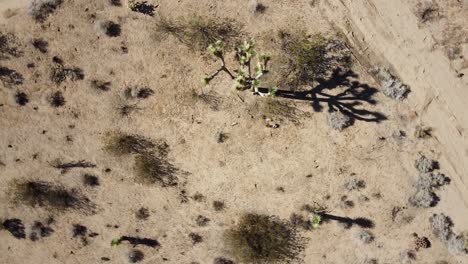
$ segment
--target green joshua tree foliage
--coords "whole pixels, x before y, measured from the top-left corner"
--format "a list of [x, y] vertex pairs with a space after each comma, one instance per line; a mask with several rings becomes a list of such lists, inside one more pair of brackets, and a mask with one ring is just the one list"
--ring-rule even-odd
[[[246, 90], [250, 89], [255, 95], [266, 96], [274, 96], [277, 90], [276, 86], [271, 87], [268, 89], [268, 93], [263, 93], [259, 91], [259, 89], [261, 82], [261, 77], [268, 73], [267, 66], [271, 56], [264, 54], [258, 54], [255, 48], [255, 41], [251, 40], [245, 41], [237, 47], [235, 56], [236, 60], [239, 64], [239, 69], [232, 71], [227, 68], [225, 61], [224, 43], [219, 40], [209, 46], [207, 50], [213, 56], [219, 59], [221, 63], [221, 67], [211, 74], [203, 78], [204, 85], [207, 85], [222, 72], [224, 72], [228, 74], [234, 82], [234, 87], [238, 90]], [[253, 70], [251, 65], [255, 65]]]

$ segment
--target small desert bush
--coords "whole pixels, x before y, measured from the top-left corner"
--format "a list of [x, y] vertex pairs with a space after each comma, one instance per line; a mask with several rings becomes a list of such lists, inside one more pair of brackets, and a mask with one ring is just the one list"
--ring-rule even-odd
[[401, 100], [405, 99], [410, 91], [409, 87], [401, 82], [398, 78], [394, 76], [386, 69], [380, 67], [376, 67], [372, 69], [371, 68], [370, 72], [379, 82], [382, 88], [382, 92], [388, 97], [397, 100]]
[[302, 241], [297, 231], [289, 222], [281, 220], [272, 216], [257, 214], [253, 214], [249, 213], [244, 215], [236, 226], [226, 232], [225, 237], [233, 256], [243, 263], [266, 263], [289, 262], [296, 259], [303, 248]]
[[28, 14], [32, 16], [36, 21], [40, 22], [44, 22], [50, 14], [54, 12], [63, 2], [63, 0], [32, 0], [29, 5], [28, 8]]
[[224, 42], [227, 48], [233, 48], [238, 39], [242, 34], [242, 27], [232, 20], [228, 19], [209, 18], [195, 15], [188, 18], [184, 18], [180, 17], [175, 19], [171, 19], [161, 16], [156, 23], [156, 29], [157, 33], [170, 35], [174, 36], [177, 40], [190, 48], [199, 52], [205, 52], [209, 45], [219, 40]]
[[417, 170], [421, 173], [428, 173], [432, 171], [436, 168], [436, 162], [430, 159], [429, 159], [423, 155], [422, 154], [415, 162], [415, 166]]
[[468, 253], [468, 243], [463, 236], [457, 235], [452, 231], [453, 223], [449, 217], [443, 214], [434, 214], [429, 220], [433, 234], [442, 242], [446, 245], [450, 254], [455, 255], [459, 255]]

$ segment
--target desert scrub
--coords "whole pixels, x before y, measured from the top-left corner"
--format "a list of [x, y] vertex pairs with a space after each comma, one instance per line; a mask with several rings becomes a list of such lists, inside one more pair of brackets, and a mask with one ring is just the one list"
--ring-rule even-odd
[[174, 36], [178, 41], [193, 50], [199, 52], [205, 52], [209, 45], [219, 40], [226, 44], [226, 48], [231, 49], [238, 42], [239, 38], [242, 34], [242, 27], [234, 21], [229, 19], [208, 18], [196, 15], [194, 15], [189, 18], [184, 18], [180, 17], [175, 19], [171, 19], [161, 16], [156, 23], [156, 32], [159, 34]]
[[110, 37], [116, 37], [120, 36], [121, 32], [121, 26], [118, 24], [112, 21], [108, 20], [104, 21], [98, 21], [96, 25], [97, 29], [100, 34], [109, 36]]
[[280, 43], [282, 54], [281, 60], [284, 68], [280, 72], [281, 79], [279, 83], [280, 86], [294, 90], [303, 85], [310, 85], [319, 77], [323, 76], [329, 70], [330, 62], [327, 58], [327, 46], [328, 40], [320, 34], [308, 35], [302, 31], [295, 33], [280, 31], [279, 33]]
[[156, 143], [149, 139], [139, 135], [130, 134], [115, 132], [111, 133], [108, 133], [105, 139], [105, 150], [110, 153], [116, 156], [120, 156], [132, 154], [147, 154], [156, 151], [161, 155], [166, 155], [168, 151], [168, 145], [163, 141]]
[[24, 53], [18, 48], [19, 42], [18, 38], [14, 35], [10, 33], [4, 33], [0, 32], [0, 60], [21, 57]]
[[452, 231], [453, 223], [449, 217], [443, 214], [435, 214], [429, 218], [429, 220], [433, 234], [442, 242], [446, 245], [450, 254], [455, 255], [465, 254], [468, 253], [467, 248], [468, 244], [462, 235], [457, 235]]
[[76, 189], [68, 189], [60, 185], [50, 183], [41, 181], [28, 181], [24, 182], [15, 182], [12, 188], [12, 194], [15, 198], [15, 201], [33, 207], [44, 207], [50, 209], [61, 211], [72, 209], [78, 209], [83, 210], [86, 212], [92, 212], [95, 206], [90, 200]]
[[23, 84], [24, 79], [23, 75], [16, 71], [12, 69], [5, 67], [0, 66], [0, 80], [6, 87], [10, 88], [15, 85], [19, 85]]
[[358, 179], [354, 177], [347, 179], [343, 185], [346, 190], [350, 191], [362, 189], [366, 187], [365, 181]]
[[347, 115], [346, 115], [340, 111], [333, 111], [328, 114], [328, 123], [331, 128], [335, 129], [340, 131], [352, 125], [353, 120]]
[[225, 236], [226, 242], [234, 257], [243, 263], [266, 263], [289, 262], [295, 260], [303, 248], [302, 239], [294, 227], [289, 222], [281, 220], [273, 216], [249, 213], [242, 216], [238, 224], [230, 230], [226, 231]]
[[54, 12], [63, 2], [63, 0], [32, 0], [29, 5], [27, 10], [29, 15], [31, 15], [36, 21], [40, 22], [44, 22], [50, 14]]
[[143, 14], [146, 15], [153, 17], [155, 9], [159, 6], [155, 5], [157, 6], [148, 3], [147, 1], [140, 1], [132, 0], [128, 0], [127, 3], [128, 8], [134, 12], [138, 12]]
[[147, 184], [153, 184], [158, 183], [163, 187], [167, 187], [174, 186], [178, 185], [178, 180], [177, 173], [179, 173], [179, 169], [177, 168], [171, 163], [167, 161], [165, 156], [161, 157], [156, 156], [152, 155], [145, 154], [141, 155], [137, 155], [135, 158], [135, 168], [136, 174], [140, 182]]
[[[251, 90], [256, 95], [265, 96], [269, 95], [274, 96], [277, 90], [277, 87], [273, 86], [268, 89], [268, 93], [260, 92], [259, 88], [261, 83], [261, 78], [268, 73], [267, 66], [271, 56], [264, 54], [257, 54], [255, 40], [249, 40], [245, 41], [236, 48], [235, 58], [239, 65], [239, 68], [235, 70], [229, 70], [226, 65], [225, 60], [224, 42], [219, 40], [208, 46], [208, 52], [220, 61], [220, 66], [217, 70], [203, 78], [204, 85], [207, 85], [222, 72], [226, 73], [233, 81], [235, 90]], [[253, 68], [252, 64], [256, 65]]]
[[357, 244], [367, 244], [371, 243], [374, 239], [374, 237], [372, 233], [370, 231], [366, 230], [360, 230], [354, 234], [353, 237]]
[[436, 169], [436, 162], [430, 159], [429, 159], [423, 155], [422, 154], [415, 162], [415, 166], [417, 170], [421, 173], [428, 173]]
[[405, 99], [410, 91], [409, 87], [401, 82], [398, 78], [390, 74], [388, 70], [380, 67], [376, 67], [370, 71], [378, 81], [382, 88], [383, 93], [388, 97], [397, 100], [401, 100]]
[[450, 181], [448, 177], [441, 173], [437, 172], [431, 172], [427, 173], [421, 173], [418, 179], [415, 184], [416, 192], [414, 195], [409, 198], [409, 202], [412, 206], [424, 208], [428, 208], [436, 205], [439, 199], [437, 195], [435, 194], [435, 190], [444, 185], [448, 184]]

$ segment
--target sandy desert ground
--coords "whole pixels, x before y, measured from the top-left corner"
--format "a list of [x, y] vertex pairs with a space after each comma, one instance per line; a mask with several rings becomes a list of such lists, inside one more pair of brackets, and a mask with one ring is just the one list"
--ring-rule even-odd
[[[430, 263], [468, 263], [468, 102], [468, 0], [229, 0], [150, 0], [146, 1], [90, 0], [0, 0], [0, 259], [0, 263], [178, 263], [185, 264], [280, 263]], [[225, 41], [224, 58], [228, 67], [236, 66], [235, 47], [247, 39], [256, 39], [256, 50], [272, 55], [262, 86], [279, 85], [275, 96], [256, 96], [249, 90], [234, 90], [231, 78], [223, 72], [206, 85], [200, 80], [218, 68], [219, 61], [207, 52], [207, 39]], [[310, 60], [297, 63], [310, 50], [314, 59], [323, 56], [324, 71], [317, 73]], [[305, 69], [315, 72], [312, 79], [297, 75]], [[336, 129], [336, 121], [344, 123], [343, 129]]]

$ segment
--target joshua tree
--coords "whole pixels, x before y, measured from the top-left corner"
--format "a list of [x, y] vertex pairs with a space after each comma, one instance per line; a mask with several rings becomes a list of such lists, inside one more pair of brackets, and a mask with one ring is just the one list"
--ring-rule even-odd
[[[221, 63], [221, 67], [211, 74], [203, 78], [203, 81], [207, 86], [219, 73], [224, 72], [228, 74], [234, 82], [234, 87], [239, 90], [246, 90], [250, 89], [255, 95], [265, 96], [269, 95], [273, 96], [277, 90], [276, 85], [269, 88], [268, 93], [263, 93], [258, 90], [261, 83], [261, 77], [268, 73], [267, 66], [270, 56], [263, 54], [257, 54], [255, 47], [255, 42], [252, 40], [245, 41], [236, 48], [235, 58], [239, 64], [239, 69], [232, 71], [227, 68], [224, 57], [224, 43], [219, 40], [208, 46], [208, 52], [213, 56], [219, 59]], [[257, 61], [252, 73], [252, 64], [255, 63], [254, 60]]]

